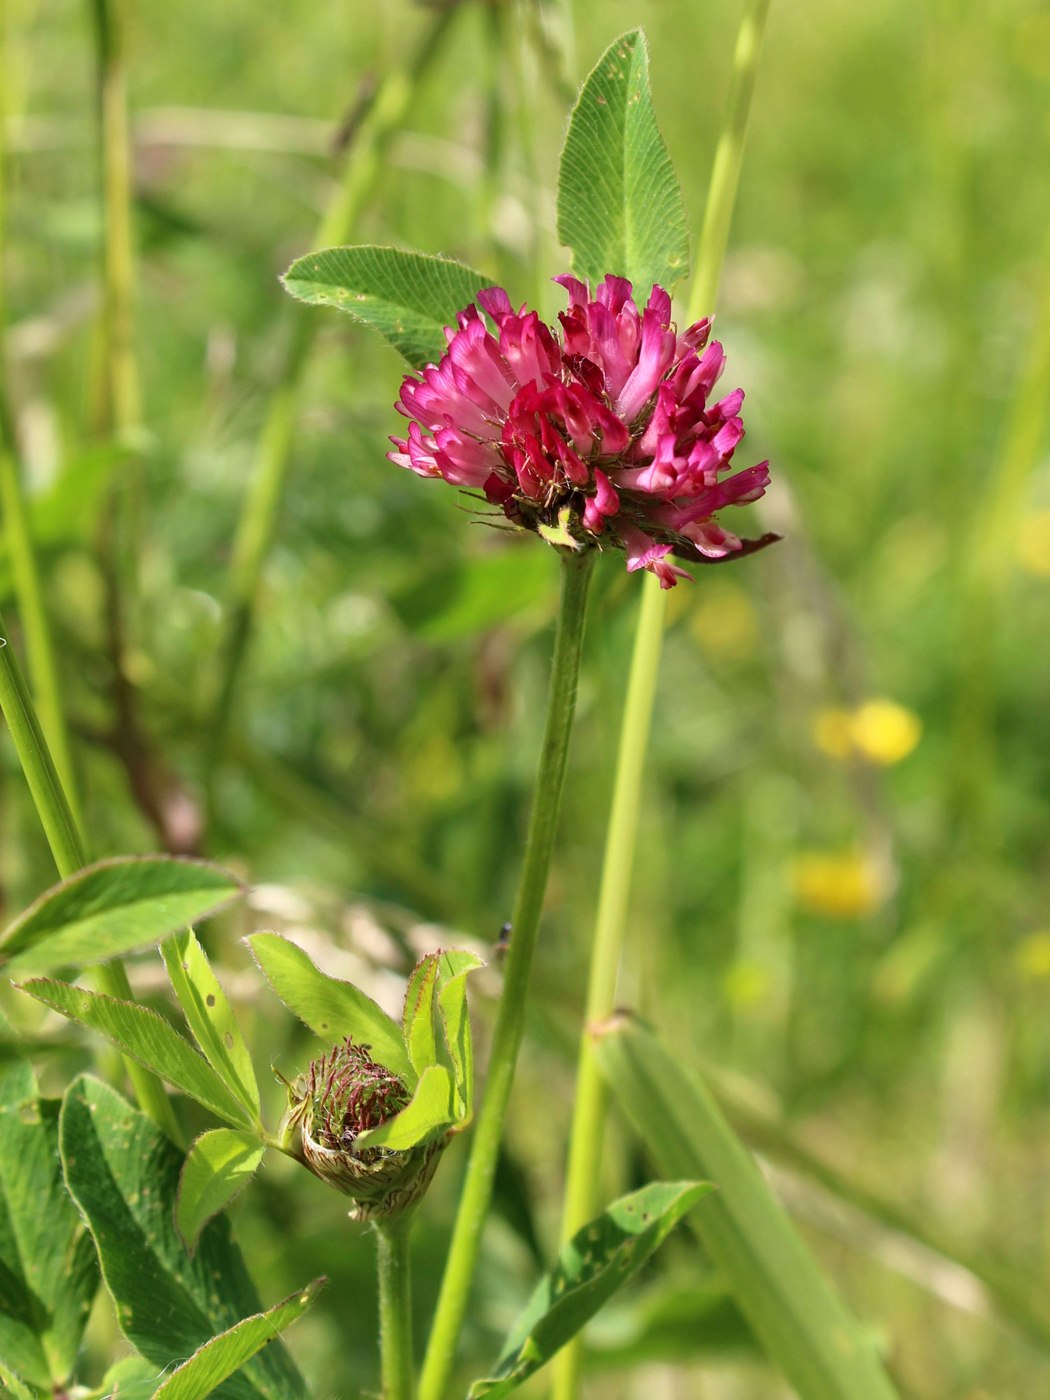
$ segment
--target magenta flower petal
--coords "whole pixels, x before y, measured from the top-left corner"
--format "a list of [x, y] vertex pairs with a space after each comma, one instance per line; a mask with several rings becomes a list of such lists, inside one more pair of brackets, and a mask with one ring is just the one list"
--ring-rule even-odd
[[640, 312], [627, 279], [607, 275], [592, 294], [589, 284], [567, 274], [555, 278], [570, 302], [554, 330], [524, 307], [516, 312], [504, 288], [485, 288], [446, 331], [447, 348], [439, 363], [405, 378], [396, 407], [409, 421], [407, 438], [392, 437], [392, 463], [479, 492], [515, 524], [533, 530], [549, 527], [585, 546], [615, 547], [625, 552], [628, 571], [651, 571], [666, 589], [691, 575], [670, 561], [672, 553], [707, 563], [758, 547], [754, 541], [742, 541], [714, 518], [719, 510], [757, 500], [769, 484], [768, 462], [728, 476], [732, 456], [744, 434], [741, 389], [708, 403], [726, 360], [721, 344], [709, 340], [710, 320], [702, 319], [678, 334], [671, 320], [671, 300], [664, 288], [653, 286]]

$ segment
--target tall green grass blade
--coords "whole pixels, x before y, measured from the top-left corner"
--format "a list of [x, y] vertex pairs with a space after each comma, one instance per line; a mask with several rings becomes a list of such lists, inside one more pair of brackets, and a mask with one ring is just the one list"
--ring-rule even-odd
[[596, 282], [609, 273], [626, 277], [646, 293], [654, 282], [670, 291], [688, 270], [688, 240], [680, 188], [655, 118], [649, 84], [647, 44], [641, 29], [620, 36], [603, 54], [582, 87], [572, 113], [561, 159], [558, 195], [558, 237], [573, 250], [573, 268], [577, 275]]
[[870, 1346], [822, 1274], [796, 1230], [703, 1083], [638, 1018], [619, 1012], [595, 1033], [595, 1054], [612, 1090], [661, 1173], [703, 1175], [718, 1188], [690, 1217], [699, 1236], [731, 1285], [737, 1302], [773, 1362], [805, 1400], [893, 1400], [895, 1393]]

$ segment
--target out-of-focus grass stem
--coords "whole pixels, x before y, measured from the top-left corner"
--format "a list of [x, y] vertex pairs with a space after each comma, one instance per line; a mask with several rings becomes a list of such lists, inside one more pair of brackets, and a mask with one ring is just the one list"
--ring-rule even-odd
[[[60, 690], [48, 623], [17, 468], [4, 450], [4, 438], [14, 444], [5, 409], [0, 445], [0, 487], [16, 589], [36, 688], [42, 704], [47, 737], [36, 712], [4, 624], [0, 618], [0, 704], [59, 874], [64, 879], [86, 864], [88, 858], [76, 810]], [[132, 326], [133, 264], [130, 209], [130, 152], [126, 104], [126, 0], [94, 0], [98, 44], [106, 229], [104, 269], [106, 408], [110, 429], [118, 436], [136, 427], [140, 413]], [[129, 1058], [124, 1062], [140, 1106], [175, 1143], [183, 1138], [162, 1082]], [[96, 980], [103, 993], [119, 999], [133, 999], [123, 962], [113, 960], [96, 968]], [[47, 740], [57, 743], [58, 767]]]
[[4, 428], [0, 436], [0, 500], [18, 610], [24, 636], [30, 676], [42, 727], [54, 758], [55, 766], [73, 814], [79, 823], [79, 808], [72, 756], [52, 638], [18, 465], [7, 410], [0, 407]]
[[[7, 722], [14, 746], [60, 877], [67, 878], [88, 863], [84, 841], [67, 800], [3, 622], [0, 617], [0, 707]], [[169, 1098], [159, 1080], [130, 1058], [124, 1062], [140, 1105], [174, 1141], [181, 1144], [182, 1138]], [[99, 965], [95, 974], [100, 989], [107, 995], [126, 1001], [133, 998], [124, 966], [118, 959]]]
[[[280, 508], [290, 463], [292, 440], [299, 415], [305, 371], [319, 323], [311, 314], [290, 307], [286, 314], [292, 322], [287, 351], [256, 448], [254, 468], [234, 540], [227, 593], [228, 621], [220, 655], [216, 705], [211, 724], [211, 760], [207, 766], [212, 775], [223, 754], [237, 684], [250, 638], [262, 570], [277, 529]], [[421, 38], [410, 64], [385, 76], [347, 156], [343, 178], [312, 241], [319, 248], [346, 243], [384, 171], [384, 155], [405, 118], [416, 90], [435, 58], [457, 7], [442, 6]]]
[[[567, 1242], [600, 1209], [602, 1184], [600, 1169], [609, 1096], [596, 1062], [587, 1027], [612, 1011], [625, 938], [647, 746], [659, 670], [666, 613], [665, 595], [654, 575], [645, 576], [620, 738], [601, 879], [583, 1028], [581, 1035], [562, 1224], [562, 1239]], [[738, 35], [725, 123], [716, 150], [687, 319], [689, 323], [714, 310], [731, 222], [769, 0], [748, 0]], [[575, 1340], [554, 1359], [553, 1400], [576, 1400], [580, 1390], [581, 1345]]]
[[715, 306], [736, 198], [750, 113], [770, 0], [748, 0], [737, 37], [726, 117], [716, 149], [698, 251], [696, 269], [688, 304], [687, 321], [691, 323], [712, 312]]
[[127, 75], [131, 0], [92, 0], [98, 55], [98, 94], [100, 114], [104, 224], [103, 259], [104, 382], [106, 427], [118, 438], [127, 436], [139, 427], [141, 415], [140, 387], [134, 340], [135, 261], [132, 222], [132, 154], [128, 114]]
[[42, 725], [73, 813], [78, 814], [73, 765], [51, 633], [31, 531], [18, 461], [17, 443], [12, 413], [7, 399], [5, 242], [7, 197], [7, 96], [9, 89], [6, 0], [0, 0], [0, 500], [18, 610], [25, 638], [30, 675]]

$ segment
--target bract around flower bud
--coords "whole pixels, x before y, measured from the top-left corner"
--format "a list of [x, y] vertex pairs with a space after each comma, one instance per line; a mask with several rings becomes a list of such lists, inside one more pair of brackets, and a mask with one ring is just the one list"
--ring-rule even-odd
[[312, 1063], [290, 1090], [290, 1104], [284, 1127], [299, 1129], [301, 1160], [317, 1176], [354, 1200], [351, 1217], [362, 1222], [396, 1216], [415, 1203], [426, 1189], [452, 1129], [402, 1150], [381, 1146], [358, 1146], [360, 1134], [381, 1128], [410, 1104], [412, 1094], [399, 1077], [369, 1057], [368, 1048], [349, 1039]]
[[731, 475], [731, 457], [743, 436], [741, 388], [709, 402], [726, 359], [705, 318], [679, 334], [671, 321], [671, 297], [654, 284], [643, 310], [633, 300], [631, 282], [607, 275], [593, 296], [589, 284], [567, 275], [556, 278], [571, 302], [556, 331], [523, 307], [516, 312], [503, 288], [486, 288], [458, 317], [458, 329], [446, 329], [448, 348], [440, 362], [404, 379], [397, 409], [410, 420], [407, 438], [392, 438], [391, 460], [418, 473], [482, 492], [510, 521], [564, 547], [613, 547], [625, 552], [628, 571], [649, 570], [666, 589], [688, 574], [671, 562], [671, 555], [706, 564], [750, 552], [775, 538], [744, 542], [715, 519], [718, 510], [758, 500], [770, 481], [767, 461]]
[[354, 1199], [353, 1219], [382, 1221], [414, 1205], [430, 1182], [444, 1144], [471, 1121], [473, 1093], [473, 1049], [466, 999], [466, 978], [483, 963], [475, 954], [459, 950], [435, 951], [421, 958], [409, 977], [400, 1025], [354, 985], [326, 976], [296, 945], [274, 934], [260, 933], [248, 938], [254, 957], [283, 1001], [326, 1042], [333, 1033], [342, 1037], [292, 1083], [277, 1072], [288, 1092], [289, 1105], [278, 1132], [278, 1144], [320, 1178]]

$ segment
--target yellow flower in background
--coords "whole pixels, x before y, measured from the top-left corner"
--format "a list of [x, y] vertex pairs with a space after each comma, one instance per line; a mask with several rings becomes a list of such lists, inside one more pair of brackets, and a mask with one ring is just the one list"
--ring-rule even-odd
[[1044, 981], [1050, 979], [1050, 931], [1039, 931], [1028, 936], [1019, 943], [1014, 951], [1014, 961], [1018, 972], [1025, 980], [1036, 981]]
[[921, 736], [921, 724], [915, 713], [888, 699], [872, 699], [859, 706], [853, 717], [853, 741], [859, 752], [871, 762], [887, 765], [894, 764], [910, 754], [917, 745]]
[[834, 918], [857, 919], [871, 914], [883, 904], [889, 891], [885, 872], [871, 857], [858, 850], [839, 852], [805, 852], [796, 857], [791, 864], [790, 879], [794, 897], [800, 907], [810, 912]]
[[853, 710], [829, 707], [819, 712], [814, 723], [814, 738], [818, 747], [830, 756], [839, 759], [858, 757], [869, 762], [887, 766], [899, 762], [913, 751], [921, 738], [921, 722], [914, 712], [889, 699], [875, 698], [865, 702]]
[[1050, 510], [1043, 510], [1035, 513], [1021, 523], [1018, 535], [1017, 548], [1018, 559], [1022, 567], [1029, 572], [1040, 577], [1050, 577]]

